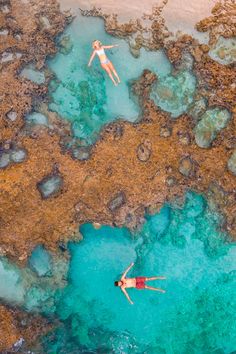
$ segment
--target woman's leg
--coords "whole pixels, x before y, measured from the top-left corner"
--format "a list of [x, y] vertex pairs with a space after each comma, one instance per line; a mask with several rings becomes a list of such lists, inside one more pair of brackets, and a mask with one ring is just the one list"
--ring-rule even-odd
[[112, 73], [109, 66], [107, 65], [109, 64], [102, 64], [102, 67], [107, 73], [114, 84], [116, 87], [117, 85], [117, 84], [112, 75]]
[[167, 278], [163, 276], [157, 276], [155, 277], [146, 277], [145, 281], [158, 280], [156, 279], [163, 280]]
[[109, 64], [108, 64], [110, 69], [114, 74], [118, 81], [118, 83], [120, 83], [120, 79], [111, 61], [110, 60]]
[[156, 291], [160, 291], [159, 292], [165, 293], [166, 291], [160, 288], [151, 287], [146, 285], [145, 285], [145, 289]]

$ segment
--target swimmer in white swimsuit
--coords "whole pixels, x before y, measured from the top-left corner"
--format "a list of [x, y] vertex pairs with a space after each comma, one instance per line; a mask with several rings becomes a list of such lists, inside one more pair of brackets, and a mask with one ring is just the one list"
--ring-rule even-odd
[[[102, 67], [108, 74], [108, 75], [116, 87], [119, 82], [120, 84], [120, 79], [112, 63], [107, 57], [105, 53], [104, 49], [110, 49], [114, 47], [116, 47], [119, 45], [115, 45], [103, 46], [101, 42], [97, 40], [95, 40], [92, 44], [93, 49], [94, 49], [89, 61], [88, 66], [90, 66], [96, 54], [99, 58], [100, 59], [100, 63]], [[117, 83], [116, 81], [115, 79], [117, 79]]]

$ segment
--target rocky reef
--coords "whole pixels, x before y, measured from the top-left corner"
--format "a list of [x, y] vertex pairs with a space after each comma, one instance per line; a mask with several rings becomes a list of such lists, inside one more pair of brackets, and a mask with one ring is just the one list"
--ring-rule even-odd
[[235, 0], [225, 0], [221, 2], [217, 2], [215, 6], [213, 7], [211, 16], [202, 20], [198, 23], [196, 25], [197, 30], [203, 32], [209, 31], [210, 37], [209, 44], [214, 44], [217, 40], [220, 34], [225, 38], [235, 37], [236, 33], [235, 22]]
[[15, 309], [8, 308], [2, 305], [0, 307], [0, 320], [1, 324], [0, 331], [0, 353], [9, 353], [18, 351], [18, 350], [23, 342], [26, 341], [29, 347], [33, 344], [38, 336], [47, 333], [51, 327], [47, 321], [47, 320], [41, 317], [33, 315], [29, 315], [28, 313]]
[[[225, 65], [212, 59], [209, 54], [210, 46], [201, 44], [190, 36], [183, 35], [176, 39], [172, 39], [161, 15], [162, 7], [154, 7], [152, 14], [143, 15], [147, 26], [140, 20], [133, 20], [126, 24], [119, 24], [116, 16], [108, 16], [98, 9], [83, 14], [87, 16], [99, 16], [105, 18], [105, 29], [112, 34], [128, 40], [132, 55], [138, 57], [141, 46], [151, 51], [163, 47], [173, 67], [173, 71], [166, 81], [146, 69], [141, 77], [132, 83], [131, 92], [142, 107], [142, 121], [134, 124], [119, 120], [104, 127], [97, 142], [91, 147], [80, 147], [72, 136], [70, 124], [61, 120], [57, 114], [49, 111], [47, 105], [48, 84], [53, 75], [45, 66], [45, 58], [56, 53], [55, 38], [71, 19], [70, 14], [61, 13], [56, 0], [23, 2], [16, 0], [5, 0], [0, 3], [0, 160], [0, 255], [8, 257], [23, 265], [36, 246], [40, 244], [54, 252], [69, 240], [81, 238], [77, 225], [87, 222], [120, 226], [127, 225], [132, 231], [143, 223], [145, 213], [158, 211], [165, 202], [181, 197], [189, 189], [206, 194], [212, 208], [218, 209], [225, 218], [224, 228], [236, 239], [236, 137], [236, 105], [235, 66], [233, 62]], [[3, 304], [0, 308], [1, 327], [0, 332], [0, 350], [10, 348], [21, 336], [32, 342], [32, 333], [37, 334], [49, 328], [38, 315], [32, 319], [27, 314], [27, 325], [23, 324], [26, 314], [18, 310], [6, 308]], [[197, 24], [198, 31], [210, 31], [210, 45], [214, 45], [221, 36], [229, 38], [236, 36], [232, 13], [236, 9], [233, 0], [214, 6], [211, 16]], [[72, 49], [71, 43], [59, 43], [65, 52]], [[186, 80], [186, 89], [175, 92], [176, 86], [181, 86]], [[191, 66], [196, 78], [188, 75]], [[36, 81], [32, 82], [32, 77], [37, 70]], [[192, 86], [188, 87], [191, 77], [194, 81]], [[217, 114], [219, 125], [214, 121]], [[35, 107], [39, 113], [35, 117]], [[221, 112], [225, 113], [224, 117], [219, 116]]]

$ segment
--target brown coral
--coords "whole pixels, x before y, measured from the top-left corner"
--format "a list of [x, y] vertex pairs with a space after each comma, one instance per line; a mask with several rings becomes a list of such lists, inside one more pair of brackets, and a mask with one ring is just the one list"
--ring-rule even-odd
[[236, 4], [234, 0], [224, 0], [223, 2], [219, 2], [213, 7], [212, 12], [212, 16], [209, 17], [202, 20], [196, 24], [197, 31], [205, 32], [209, 31], [210, 40], [209, 44], [211, 45], [215, 44], [217, 40], [220, 35], [226, 38], [228, 38], [236, 36]]
[[13, 310], [1, 305], [0, 306], [0, 324], [1, 322], [0, 331], [0, 351], [8, 350], [9, 353], [12, 347], [20, 338], [24, 338], [27, 342], [28, 345], [33, 344], [37, 337], [46, 333], [50, 328], [46, 321], [39, 316], [33, 316], [15, 309]]

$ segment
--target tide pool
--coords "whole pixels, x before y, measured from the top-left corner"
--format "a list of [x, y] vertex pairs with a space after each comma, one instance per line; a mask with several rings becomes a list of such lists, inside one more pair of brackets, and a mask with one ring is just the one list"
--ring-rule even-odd
[[224, 38], [220, 36], [218, 40], [214, 46], [209, 52], [210, 57], [214, 60], [220, 63], [220, 64], [227, 65], [235, 62], [236, 58], [236, 39], [235, 37], [229, 38]]
[[[31, 313], [38, 313], [46, 316], [55, 327], [50, 334], [40, 339], [43, 349], [33, 351], [39, 354], [108, 353], [131, 354], [148, 353], [183, 354], [204, 354], [217, 353], [232, 354], [236, 346], [236, 246], [226, 233], [219, 230], [223, 221], [222, 217], [209, 209], [206, 200], [200, 195], [188, 192], [182, 206], [178, 203], [167, 204], [155, 215], [146, 215], [146, 221], [139, 231], [132, 233], [126, 228], [103, 226], [98, 230], [90, 224], [82, 225], [80, 229], [84, 239], [78, 243], [69, 243], [70, 262], [58, 255], [52, 257], [49, 252], [40, 246], [36, 247], [29, 259], [29, 266], [21, 269], [5, 259], [0, 259], [0, 274], [2, 281], [0, 288], [0, 298], [2, 302], [25, 310]], [[166, 290], [165, 294], [146, 290], [129, 289], [128, 292], [135, 305], [130, 305], [120, 290], [114, 286], [114, 281], [119, 280], [122, 274], [132, 261], [136, 264], [127, 276], [165, 276], [167, 280], [156, 280], [149, 284]]]
[[[52, 59], [48, 60], [48, 65], [55, 75], [56, 79], [52, 81], [50, 87], [51, 102], [49, 106], [51, 110], [58, 112], [60, 116], [72, 122], [72, 129], [75, 136], [81, 139], [84, 144], [90, 144], [97, 139], [100, 129], [106, 124], [119, 118], [134, 122], [138, 120], [141, 112], [140, 108], [133, 98], [130, 92], [130, 82], [140, 76], [144, 69], [148, 69], [156, 73], [159, 77], [163, 77], [171, 72], [171, 65], [163, 51], [149, 52], [142, 49], [139, 58], [134, 58], [129, 51], [129, 47], [125, 40], [118, 39], [107, 34], [104, 29], [104, 22], [101, 18], [88, 17], [84, 17], [79, 14], [63, 33], [62, 37], [58, 39], [59, 48], [61, 48], [61, 43], [65, 43], [66, 49], [62, 50]], [[106, 51], [109, 58], [113, 63], [121, 79], [121, 84], [116, 88], [107, 75], [100, 66], [98, 57], [95, 59], [90, 68], [87, 66], [92, 50], [91, 44], [94, 39], [98, 39], [105, 45], [119, 44], [119, 47]]]
[[[183, 207], [165, 205], [158, 214], [146, 217], [147, 221], [139, 231], [132, 234], [125, 228], [115, 228], [104, 226], [96, 231], [91, 224], [82, 225], [81, 231], [84, 238], [82, 243], [70, 243], [71, 259], [67, 287], [57, 293], [55, 300], [56, 315], [63, 323], [58, 329], [43, 339], [45, 353], [158, 353], [177, 354], [194, 353], [198, 354], [219, 353], [232, 353], [236, 346], [236, 249], [235, 244], [229, 242], [227, 235], [219, 231], [221, 218], [210, 211], [204, 199], [200, 196], [193, 193], [188, 193]], [[114, 281], [119, 279], [122, 273], [132, 261], [136, 263], [128, 276], [149, 276], [160, 275], [167, 276], [166, 280], [155, 281], [149, 284], [166, 289], [166, 294], [145, 290], [129, 289], [129, 294], [135, 305], [130, 305], [120, 290], [114, 286]]]

